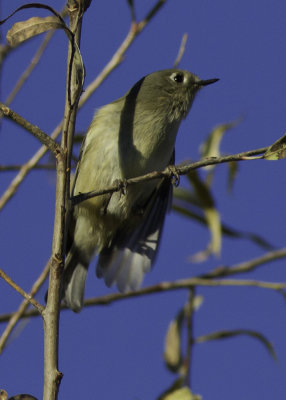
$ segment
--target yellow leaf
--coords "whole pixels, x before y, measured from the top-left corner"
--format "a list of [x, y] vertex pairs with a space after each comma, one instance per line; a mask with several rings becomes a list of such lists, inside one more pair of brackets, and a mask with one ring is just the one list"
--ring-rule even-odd
[[13, 25], [11, 29], [7, 33], [7, 40], [11, 47], [17, 46], [20, 43], [46, 31], [52, 29], [57, 29], [65, 27], [58, 18], [54, 16], [49, 16], [44, 18], [38, 17], [33, 17], [25, 21], [18, 22]]

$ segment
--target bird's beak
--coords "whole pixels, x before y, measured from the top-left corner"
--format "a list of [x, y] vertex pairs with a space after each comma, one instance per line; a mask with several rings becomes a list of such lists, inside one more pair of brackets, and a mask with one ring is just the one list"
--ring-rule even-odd
[[206, 86], [214, 83], [218, 81], [220, 79], [215, 78], [214, 79], [202, 80], [201, 80], [195, 83], [199, 86]]

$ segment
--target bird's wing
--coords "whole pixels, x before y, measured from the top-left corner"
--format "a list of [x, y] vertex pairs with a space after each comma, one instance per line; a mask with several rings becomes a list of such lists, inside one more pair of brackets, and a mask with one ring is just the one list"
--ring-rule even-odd
[[100, 253], [97, 268], [97, 277], [103, 277], [107, 286], [110, 286], [116, 283], [120, 292], [137, 289], [140, 285], [143, 279], [144, 274], [149, 271], [155, 260], [160, 240], [166, 213], [170, 207], [172, 198], [172, 186], [169, 180], [163, 179], [158, 185], [150, 197], [143, 214], [141, 222], [135, 229], [130, 230], [127, 226], [122, 228], [117, 234], [109, 247], [104, 248]]

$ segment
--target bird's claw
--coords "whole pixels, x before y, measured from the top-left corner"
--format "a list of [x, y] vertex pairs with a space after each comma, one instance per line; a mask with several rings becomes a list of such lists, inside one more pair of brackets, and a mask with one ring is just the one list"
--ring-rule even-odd
[[[115, 190], [120, 192], [120, 197], [126, 194], [127, 186], [127, 180], [125, 179], [121, 180], [117, 179], [114, 182], [114, 186], [117, 186], [117, 190]], [[104, 203], [104, 205], [101, 209], [101, 215], [105, 215], [107, 212], [107, 210], [113, 194], [115, 192], [112, 192], [108, 194]]]
[[170, 176], [171, 182], [175, 187], [178, 187], [180, 182], [180, 177], [177, 168], [173, 165], [169, 165], [168, 168]]
[[126, 195], [127, 187], [127, 179], [121, 179], [123, 180], [116, 179], [114, 183], [117, 187], [117, 191], [121, 192], [120, 193], [120, 196], [125, 195]]

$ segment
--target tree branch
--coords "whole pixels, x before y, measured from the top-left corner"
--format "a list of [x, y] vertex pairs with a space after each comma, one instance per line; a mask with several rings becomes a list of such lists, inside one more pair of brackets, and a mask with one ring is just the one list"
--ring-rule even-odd
[[27, 293], [9, 277], [4, 271], [0, 269], [0, 277], [6, 281], [10, 286], [22, 296], [31, 304], [35, 307], [40, 314], [42, 314], [44, 307], [34, 299], [31, 295]]
[[184, 54], [187, 40], [189, 34], [185, 33], [182, 38], [178, 53], [173, 65], [174, 68], [177, 68]]
[[27, 68], [23, 72], [10, 93], [5, 102], [7, 106], [11, 104], [11, 103], [18, 93], [31, 74], [32, 72], [39, 62], [47, 46], [51, 39], [54, 34], [54, 31], [49, 31], [45, 36], [41, 44], [36, 52]]
[[127, 35], [110, 60], [99, 74], [94, 81], [89, 84], [82, 95], [79, 104], [80, 108], [89, 98], [93, 93], [107, 77], [123, 60], [123, 56], [136, 38], [144, 29], [151, 20], [158, 12], [166, 1], [167, 0], [159, 0], [152, 8], [145, 18], [142, 21], [138, 23], [133, 20], [132, 11], [131, 12], [131, 25], [129, 31]]
[[58, 143], [49, 136], [38, 127], [32, 124], [18, 114], [14, 111], [12, 111], [9, 107], [2, 103], [0, 103], [0, 109], [5, 116], [22, 127], [30, 133], [39, 140], [43, 144], [57, 157], [58, 154], [62, 152], [62, 150]]
[[[0, 199], [0, 212], [7, 203], [13, 196], [16, 192], [18, 188], [28, 174], [45, 154], [49, 149], [45, 146], [41, 146], [39, 149], [32, 157], [28, 162], [23, 165], [18, 173], [14, 178]], [[56, 139], [60, 135], [62, 126], [62, 122], [61, 121], [50, 136], [52, 139]]]
[[[30, 303], [27, 299], [23, 300], [19, 307], [17, 311], [13, 313], [9, 319], [9, 322], [6, 327], [1, 336], [0, 341], [0, 355], [4, 349], [8, 339], [18, 321], [23, 315], [28, 307]], [[39, 277], [35, 282], [32, 287], [31, 292], [30, 290], [29, 296], [34, 297], [37, 293], [45, 281], [48, 275], [50, 266], [50, 260], [46, 265], [44, 269]]]
[[57, 158], [57, 174], [56, 199], [52, 253], [52, 260], [51, 264], [47, 304], [43, 313], [44, 323], [44, 391], [43, 400], [56, 400], [62, 376], [58, 369], [58, 351], [59, 325], [61, 294], [61, 278], [63, 273], [64, 263], [66, 223], [66, 218], [68, 210], [70, 168], [70, 164], [78, 101], [82, 88], [83, 81], [77, 79], [81, 72], [76, 65], [75, 54], [75, 45], [80, 45], [80, 37], [82, 18], [81, 3], [74, 3], [68, 0], [67, 7], [69, 11], [70, 25], [70, 29], [74, 34], [72, 43], [69, 41], [67, 67], [66, 92], [66, 96], [63, 129], [61, 146], [64, 151]]
[[[18, 165], [0, 165], [0, 172], [5, 172], [18, 171], [24, 166], [20, 164]], [[52, 163], [48, 164], [38, 164], [33, 167], [33, 169], [38, 170], [56, 170], [56, 166], [55, 163]]]
[[241, 263], [235, 265], [231, 267], [220, 266], [209, 272], [200, 276], [202, 278], [206, 279], [222, 277], [253, 271], [260, 266], [273, 261], [286, 257], [286, 247], [278, 250], [271, 251], [267, 253], [260, 257]]
[[[134, 291], [122, 294], [120, 293], [113, 293], [108, 295], [86, 299], [84, 302], [84, 307], [103, 306], [109, 305], [115, 302], [127, 299], [144, 296], [156, 293], [166, 292], [184, 289], [189, 289], [193, 287], [217, 287], [224, 286], [255, 287], [272, 290], [279, 291], [286, 289], [286, 283], [261, 281], [255, 280], [234, 280], [236, 279], [217, 280], [200, 278], [194, 277], [196, 278], [191, 278], [168, 282], [164, 282]], [[30, 318], [39, 316], [38, 312], [32, 310], [27, 312], [21, 317], [26, 318]], [[0, 323], [8, 320], [12, 314], [4, 314], [0, 316]], [[62, 304], [61, 309], [70, 311], [68, 307]]]
[[189, 291], [189, 298], [187, 303], [184, 308], [185, 312], [185, 318], [187, 330], [187, 334], [186, 353], [182, 367], [181, 374], [184, 380], [184, 385], [189, 387], [191, 390], [191, 369], [192, 353], [194, 341], [193, 339], [194, 335], [193, 330], [194, 332], [194, 323], [195, 301], [195, 287], [191, 287]]
[[[244, 161], [248, 157], [259, 154], [265, 153], [268, 147], [258, 149], [244, 152], [232, 155], [204, 159], [196, 162], [185, 165], [179, 165], [175, 166], [176, 173], [179, 175], [185, 175], [189, 172], [209, 165], [213, 165], [220, 164], [233, 161]], [[129, 179], [123, 182], [125, 187], [132, 186], [139, 183], [157, 179], [167, 178], [171, 178], [173, 174], [171, 170], [168, 165], [163, 171], [156, 171], [137, 177]], [[72, 198], [72, 204], [75, 205], [79, 204], [81, 202], [94, 197], [122, 190], [122, 186], [119, 184], [115, 184], [105, 189], [96, 190], [86, 193], [82, 193], [73, 197]]]

